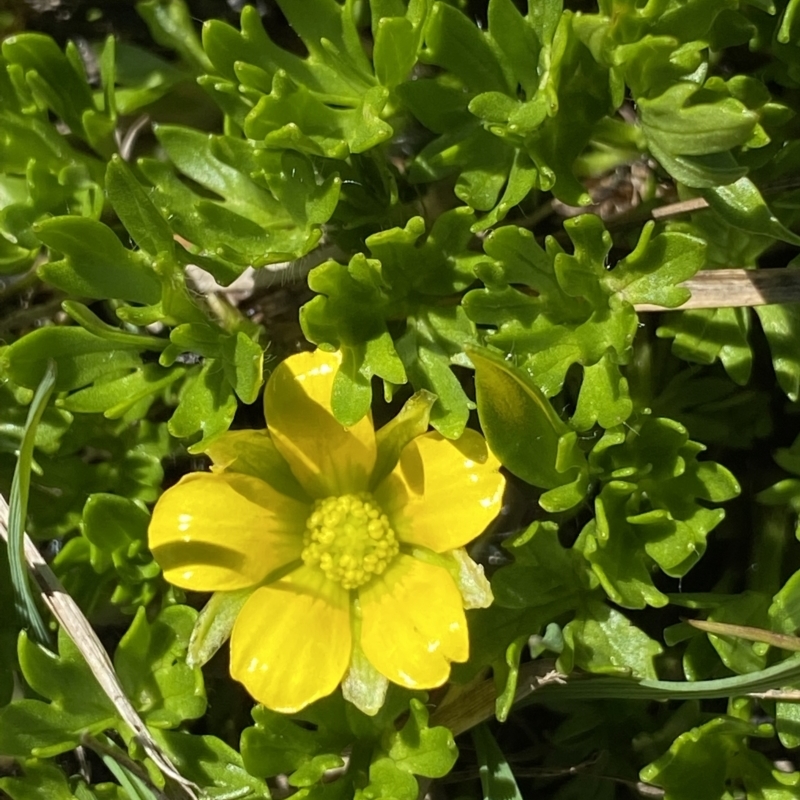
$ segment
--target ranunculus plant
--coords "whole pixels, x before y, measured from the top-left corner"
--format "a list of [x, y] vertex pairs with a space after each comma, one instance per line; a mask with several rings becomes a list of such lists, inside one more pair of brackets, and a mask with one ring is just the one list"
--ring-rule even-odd
[[[505, 480], [483, 437], [470, 429], [453, 442], [434, 432], [414, 436], [400, 448], [397, 435], [377, 436], [369, 415], [351, 427], [342, 426], [331, 413], [330, 400], [340, 357], [319, 350], [287, 357], [270, 376], [264, 395], [267, 431], [229, 431], [210, 445], [211, 473], [189, 473], [158, 499], [149, 528], [149, 544], [168, 581], [187, 590], [222, 592], [245, 590], [251, 593], [238, 614], [231, 636], [231, 673], [259, 702], [276, 711], [295, 712], [331, 692], [344, 680], [345, 695], [374, 714], [379, 710], [389, 681], [413, 690], [439, 687], [449, 678], [451, 662], [466, 662], [470, 649], [464, 606], [473, 607], [472, 596], [459, 590], [460, 573], [483, 575], [462, 549], [482, 532], [501, 509]], [[487, 583], [482, 606], [492, 602]]]
[[800, 796], [800, 640], [800, 424], [800, 270], [800, 0], [49, 0], [1, 0], [0, 5], [0, 798], [15, 800], [468, 800], [607, 800], [637, 793], [669, 800], [792, 799]]

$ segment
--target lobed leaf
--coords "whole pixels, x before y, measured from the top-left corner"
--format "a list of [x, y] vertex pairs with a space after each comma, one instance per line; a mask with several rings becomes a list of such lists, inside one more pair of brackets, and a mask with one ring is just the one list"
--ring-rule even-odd
[[[341, 349], [344, 361], [335, 381], [332, 399], [333, 411], [344, 424], [352, 424], [367, 413], [371, 400], [371, 377], [381, 377], [387, 387], [409, 381], [415, 389], [434, 393], [438, 399], [431, 412], [431, 424], [450, 439], [461, 435], [471, 406], [450, 366], [470, 366], [462, 348], [477, 341], [475, 328], [460, 307], [439, 303], [439, 296], [464, 288], [473, 281], [472, 269], [479, 257], [466, 251], [472, 217], [468, 211], [459, 209], [441, 214], [426, 237], [423, 219], [414, 217], [402, 228], [395, 228], [367, 237], [366, 244], [376, 259], [357, 254], [347, 266], [329, 260], [309, 273], [309, 286], [319, 294], [301, 309], [300, 322], [306, 337], [323, 348]], [[396, 338], [389, 333], [389, 325], [394, 321], [406, 321]]]
[[682, 576], [699, 560], [706, 548], [706, 537], [724, 517], [723, 509], [705, 507], [709, 503], [719, 503], [734, 498], [740, 491], [739, 484], [728, 470], [714, 462], [698, 462], [697, 457], [703, 446], [689, 440], [686, 428], [671, 420], [646, 417], [626, 435], [622, 430], [608, 431], [595, 446], [589, 458], [590, 471], [599, 477], [602, 487], [595, 501], [596, 517], [585, 526], [575, 545], [588, 561], [610, 598], [619, 605], [642, 609], [645, 605], [664, 606], [668, 599], [653, 584], [650, 566], [654, 561], [667, 575]]
[[544, 251], [526, 230], [508, 226], [488, 236], [483, 246], [492, 262], [477, 269], [487, 288], [471, 290], [464, 299], [464, 307], [473, 322], [493, 326], [486, 339], [524, 368], [547, 398], [562, 389], [569, 368], [576, 363], [582, 365], [584, 378], [571, 425], [581, 431], [597, 423], [607, 428], [625, 421], [632, 411], [627, 382], [619, 369], [629, 360], [637, 323], [633, 302], [679, 303], [687, 295], [676, 284], [693, 274], [702, 265], [703, 245], [696, 237], [667, 233], [652, 237], [652, 226], [646, 226], [633, 253], [609, 270], [605, 263], [612, 241], [597, 216], [584, 215], [564, 223], [574, 246], [574, 254], [568, 254], [551, 238]]

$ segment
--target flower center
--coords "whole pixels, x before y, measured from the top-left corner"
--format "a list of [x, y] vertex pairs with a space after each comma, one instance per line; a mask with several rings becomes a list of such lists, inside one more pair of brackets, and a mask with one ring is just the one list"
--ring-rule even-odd
[[339, 583], [347, 590], [358, 588], [372, 577], [383, 573], [391, 560], [399, 551], [397, 540], [387, 518], [369, 492], [329, 497], [315, 502], [314, 509], [307, 520], [302, 558], [306, 565], [318, 565], [327, 578]]

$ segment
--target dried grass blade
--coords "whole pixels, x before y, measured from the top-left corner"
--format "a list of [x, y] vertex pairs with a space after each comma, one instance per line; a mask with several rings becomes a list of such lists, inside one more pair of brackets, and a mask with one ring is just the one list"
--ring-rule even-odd
[[[24, 534], [24, 556], [29, 570], [39, 587], [45, 604], [78, 648], [101, 687], [113, 704], [120, 717], [131, 729], [139, 742], [162, 773], [179, 785], [187, 797], [197, 800], [196, 786], [181, 775], [154, 739], [125, 694], [108, 655], [87, 619], [47, 564], [30, 538]], [[0, 537], [8, 543], [9, 506], [0, 494]]]

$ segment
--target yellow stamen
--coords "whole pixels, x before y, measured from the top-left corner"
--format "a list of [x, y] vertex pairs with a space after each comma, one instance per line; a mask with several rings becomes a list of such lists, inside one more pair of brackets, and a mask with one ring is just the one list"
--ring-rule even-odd
[[348, 590], [360, 587], [373, 577], [382, 573], [399, 551], [397, 540], [387, 518], [369, 492], [329, 497], [315, 502], [314, 509], [307, 520], [302, 559], [308, 565], [317, 565], [329, 579], [339, 583]]

